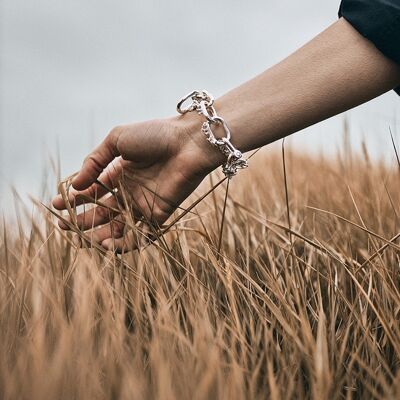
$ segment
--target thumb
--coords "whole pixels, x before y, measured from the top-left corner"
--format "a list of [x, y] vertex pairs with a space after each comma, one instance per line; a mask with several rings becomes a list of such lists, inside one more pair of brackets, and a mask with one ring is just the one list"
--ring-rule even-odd
[[77, 190], [84, 190], [94, 183], [101, 173], [108, 165], [111, 162], [120, 155], [117, 145], [119, 137], [122, 132], [121, 128], [117, 127], [112, 130], [98, 147], [86, 157], [80, 170], [77, 176], [73, 179], [72, 184], [73, 188]]

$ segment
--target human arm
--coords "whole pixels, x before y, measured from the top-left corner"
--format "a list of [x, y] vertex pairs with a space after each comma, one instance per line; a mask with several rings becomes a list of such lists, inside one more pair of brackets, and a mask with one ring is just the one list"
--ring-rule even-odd
[[[242, 151], [252, 150], [275, 141], [316, 123], [366, 102], [398, 86], [400, 82], [400, 67], [377, 50], [373, 44], [358, 33], [345, 19], [341, 18], [318, 36], [283, 61], [223, 96], [216, 101], [215, 106], [219, 114], [225, 118], [232, 132], [232, 142]], [[199, 116], [193, 124], [193, 131], [199, 124]]]
[[[228, 124], [232, 133], [232, 143], [243, 152], [260, 147], [374, 98], [400, 84], [400, 67], [387, 58], [362, 36], [344, 19], [340, 19], [310, 42], [280, 63], [216, 100], [215, 107]], [[148, 121], [115, 128], [106, 138], [100, 146], [89, 155], [73, 183], [75, 190], [71, 196], [71, 203], [85, 201], [78, 195], [83, 193], [98, 198], [106, 194], [94, 181], [98, 178], [112, 188], [119, 188], [122, 171], [127, 171], [129, 178], [127, 188], [131, 196], [133, 211], [137, 218], [142, 215], [154, 224], [162, 224], [182, 201], [193, 191], [205, 176], [223, 162], [224, 157], [204, 139], [200, 131], [202, 119], [199, 115], [191, 113], [162, 120]], [[132, 243], [127, 238], [124, 222], [116, 219], [114, 214], [104, 207], [97, 207], [78, 216], [78, 223], [83, 230], [96, 228], [92, 237], [108, 249], [121, 249], [131, 247]], [[104, 200], [107, 206], [115, 207], [118, 200], [111, 196]], [[52, 202], [57, 209], [65, 208], [62, 198], [58, 197]], [[109, 164], [118, 156], [115, 166]]]

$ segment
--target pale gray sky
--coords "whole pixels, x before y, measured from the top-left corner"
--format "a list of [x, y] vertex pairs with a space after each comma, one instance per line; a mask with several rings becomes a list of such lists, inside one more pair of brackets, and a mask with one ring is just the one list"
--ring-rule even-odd
[[[32, 192], [36, 194], [41, 183], [44, 169], [48, 169], [48, 154], [55, 155], [58, 142], [63, 174], [69, 174], [78, 168], [84, 156], [115, 124], [174, 114], [177, 99], [193, 88], [205, 88], [217, 96], [279, 61], [336, 20], [339, 0], [290, 0], [256, 0], [247, 2], [235, 0], [204, 1], [71, 0], [67, 1], [45, 0], [0, 0], [0, 182], [4, 202], [8, 184], [14, 184], [21, 193]], [[393, 155], [388, 132], [390, 125], [395, 133], [400, 101], [393, 92], [348, 113], [353, 141], [356, 145], [365, 136], [373, 153], [391, 159]], [[340, 141], [343, 116], [338, 116], [295, 135], [290, 140], [300, 147], [312, 150], [323, 148], [327, 152], [334, 150]]]

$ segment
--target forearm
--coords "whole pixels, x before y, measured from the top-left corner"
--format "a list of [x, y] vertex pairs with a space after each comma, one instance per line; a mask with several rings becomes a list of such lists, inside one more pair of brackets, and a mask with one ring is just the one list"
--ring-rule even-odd
[[[251, 150], [267, 144], [363, 103], [395, 87], [400, 84], [400, 67], [380, 53], [368, 40], [363, 37], [344, 19], [340, 19], [310, 42], [283, 61], [216, 100], [215, 105], [217, 111], [227, 122], [231, 130], [233, 144], [243, 151]], [[187, 122], [193, 126], [197, 124], [197, 130], [200, 116], [196, 116]]]

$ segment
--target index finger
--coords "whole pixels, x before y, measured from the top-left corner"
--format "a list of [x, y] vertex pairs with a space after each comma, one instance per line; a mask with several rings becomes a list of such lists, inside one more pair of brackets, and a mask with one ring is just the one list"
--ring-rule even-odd
[[73, 188], [77, 190], [82, 190], [86, 189], [94, 183], [101, 173], [108, 165], [111, 162], [120, 155], [120, 153], [117, 146], [119, 138], [122, 132], [121, 127], [116, 127], [111, 131], [100, 145], [91, 153], [85, 159], [81, 169], [76, 177], [73, 179], [72, 184]]

